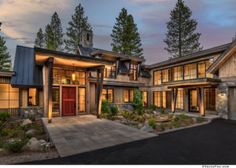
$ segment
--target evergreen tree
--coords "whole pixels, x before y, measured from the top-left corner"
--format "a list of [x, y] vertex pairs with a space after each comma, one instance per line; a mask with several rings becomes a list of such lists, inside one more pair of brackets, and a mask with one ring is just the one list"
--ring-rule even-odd
[[45, 41], [43, 32], [41, 28], [40, 28], [37, 34], [35, 41], [35, 46], [38, 47], [42, 48], [45, 47]]
[[67, 34], [66, 32], [67, 38], [67, 40], [65, 40], [65, 45], [66, 43], [65, 49], [69, 52], [77, 53], [81, 40], [82, 31], [90, 31], [92, 30], [91, 26], [88, 22], [88, 17], [86, 16], [85, 15], [84, 9], [80, 3], [75, 9], [75, 13], [72, 15], [72, 19], [69, 23], [68, 22], [69, 26], [67, 29]]
[[[11, 69], [11, 57], [8, 51], [7, 50], [6, 42], [2, 36], [0, 36], [0, 71], [6, 71]], [[1, 22], [0, 25], [1, 27]]]
[[62, 50], [63, 46], [63, 33], [61, 21], [57, 13], [55, 12], [52, 17], [51, 20], [50, 24], [47, 25], [45, 29], [45, 39], [46, 47], [47, 49], [56, 50]]
[[171, 11], [170, 16], [170, 20], [167, 24], [167, 28], [168, 30], [166, 35], [166, 39], [164, 41], [167, 45], [168, 46], [164, 49], [166, 50], [174, 57], [181, 57], [192, 53], [198, 51], [202, 49], [201, 45], [200, 47], [199, 39], [201, 35], [200, 33], [195, 33], [195, 31], [197, 27], [197, 21], [191, 18], [192, 14], [192, 12], [188, 6], [186, 6], [183, 0], [178, 0], [178, 1], [175, 8]]
[[125, 8], [123, 8], [120, 13], [118, 17], [116, 18], [116, 22], [113, 28], [112, 35], [111, 33], [112, 41], [112, 50], [115, 52], [121, 53], [126, 55], [135, 56], [141, 56], [143, 55], [142, 50], [143, 52], [140, 35], [138, 31], [137, 25], [134, 22], [133, 16], [129, 14]]

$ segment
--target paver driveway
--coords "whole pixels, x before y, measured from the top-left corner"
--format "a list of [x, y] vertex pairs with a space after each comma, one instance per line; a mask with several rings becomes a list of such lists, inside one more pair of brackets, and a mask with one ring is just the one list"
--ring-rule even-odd
[[233, 122], [225, 120], [216, 120], [209, 124], [197, 127], [164, 134], [156, 137], [134, 142], [124, 144], [116, 146], [76, 155], [62, 158], [59, 158], [41, 161], [37, 161], [27, 164], [209, 164], [213, 165], [218, 164], [236, 164], [236, 121]]
[[42, 119], [45, 125], [50, 137], [59, 153], [60, 156], [63, 157], [81, 153], [95, 150], [124, 143], [140, 140], [156, 136], [155, 134], [150, 133], [146, 133], [134, 128], [128, 127], [124, 125], [114, 122], [102, 119], [98, 119], [94, 116], [90, 115], [75, 117], [55, 118], [53, 119], [53, 123], [49, 124], [47, 123], [47, 119]]

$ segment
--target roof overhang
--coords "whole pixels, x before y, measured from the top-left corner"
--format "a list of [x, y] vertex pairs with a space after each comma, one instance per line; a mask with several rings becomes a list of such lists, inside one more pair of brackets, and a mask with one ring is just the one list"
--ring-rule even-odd
[[16, 74], [14, 73], [16, 72], [11, 71], [0, 71], [0, 77], [11, 77]]
[[222, 55], [218, 57], [216, 61], [208, 68], [207, 72], [209, 73], [213, 73], [213, 74], [227, 61], [236, 51], [236, 39], [231, 45]]

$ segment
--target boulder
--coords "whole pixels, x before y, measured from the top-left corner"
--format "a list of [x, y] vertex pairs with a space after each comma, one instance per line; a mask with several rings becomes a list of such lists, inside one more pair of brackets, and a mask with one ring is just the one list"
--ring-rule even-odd
[[171, 120], [169, 117], [170, 116], [158, 116], [157, 118], [156, 116], [156, 121], [159, 122], [167, 122]]
[[40, 141], [39, 141], [34, 137], [30, 139], [26, 145], [25, 148], [31, 151], [41, 151], [42, 149], [42, 147]]
[[32, 124], [32, 121], [29, 119], [24, 119], [21, 125], [24, 126]]
[[27, 135], [34, 136], [37, 132], [37, 130], [33, 129], [31, 129], [27, 131], [26, 134]]
[[154, 131], [152, 127], [151, 127], [147, 124], [146, 124], [139, 130], [146, 132], [153, 132]]

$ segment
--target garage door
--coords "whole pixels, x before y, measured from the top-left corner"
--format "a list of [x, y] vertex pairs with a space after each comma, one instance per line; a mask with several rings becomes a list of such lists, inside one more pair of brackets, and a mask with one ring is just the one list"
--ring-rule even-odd
[[233, 120], [236, 120], [236, 88], [230, 88], [229, 91], [229, 118]]

